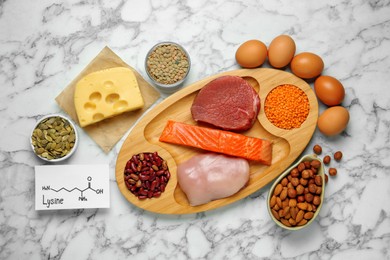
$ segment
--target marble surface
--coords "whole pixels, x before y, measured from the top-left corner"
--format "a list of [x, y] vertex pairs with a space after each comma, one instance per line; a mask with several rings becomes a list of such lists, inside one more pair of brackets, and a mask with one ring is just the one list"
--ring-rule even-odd
[[[0, 167], [1, 171], [0, 192], [0, 259], [275, 259], [286, 258], [309, 259], [390, 259], [390, 87], [390, 2], [385, 0], [307, 1], [246, 1], [242, 0], [186, 1], [50, 1], [0, 0]], [[340, 171], [327, 185], [324, 205], [318, 218], [311, 226], [297, 232], [283, 230], [273, 223], [267, 212], [266, 199], [269, 186], [234, 204], [215, 210], [198, 214], [171, 216], [153, 214], [137, 208], [126, 201], [117, 188], [114, 173], [116, 157], [123, 141], [123, 138], [109, 154], [104, 154], [80, 128], [81, 140], [79, 148], [67, 164], [109, 163], [110, 169], [111, 208], [38, 212], [34, 210], [34, 166], [44, 164], [32, 154], [29, 144], [30, 131], [38, 118], [49, 113], [63, 113], [53, 100], [106, 44], [145, 77], [144, 58], [149, 48], [157, 42], [166, 40], [180, 42], [191, 55], [193, 65], [187, 84], [209, 75], [238, 68], [233, 57], [237, 48], [245, 40], [259, 39], [268, 44], [279, 34], [290, 34], [297, 43], [297, 52], [310, 51], [319, 54], [325, 62], [324, 74], [338, 78], [345, 85], [346, 95], [343, 105], [350, 111], [351, 119], [346, 131], [337, 137], [329, 138], [316, 131], [304, 153], [310, 153], [314, 143], [322, 144], [325, 154], [340, 150], [344, 152], [342, 163], [331, 163]]]

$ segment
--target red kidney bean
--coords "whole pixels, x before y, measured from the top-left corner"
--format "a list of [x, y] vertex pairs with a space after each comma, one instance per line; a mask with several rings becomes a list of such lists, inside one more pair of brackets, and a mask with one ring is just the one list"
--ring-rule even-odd
[[161, 166], [162, 162], [161, 158], [159, 156], [156, 161], [156, 164], [159, 168]]
[[151, 188], [150, 189], [154, 191], [156, 187], [157, 181], [155, 180], [153, 180], [151, 186]]
[[131, 161], [129, 160], [126, 164], [125, 170], [126, 169], [127, 169], [131, 167], [130, 164], [131, 166]]
[[131, 163], [131, 169], [134, 171], [132, 172], [137, 172], [137, 170], [136, 166], [134, 162]]
[[134, 162], [134, 163], [138, 165], [138, 161], [139, 163], [137, 156], [135, 155], [134, 154], [132, 158]]
[[149, 176], [147, 175], [141, 174], [140, 173], [139, 178], [141, 181], [145, 181], [149, 180]]
[[136, 154], [132, 156], [126, 164], [124, 171], [124, 178], [126, 187], [136, 196], [140, 199], [153, 198], [161, 197], [161, 193], [165, 191], [166, 186], [171, 176], [168, 168], [167, 161], [162, 159], [157, 152], [150, 153], [146, 152], [144, 153]]

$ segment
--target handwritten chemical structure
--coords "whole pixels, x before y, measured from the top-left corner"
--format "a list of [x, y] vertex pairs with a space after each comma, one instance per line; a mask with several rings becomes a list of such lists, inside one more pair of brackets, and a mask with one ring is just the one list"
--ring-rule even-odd
[[65, 209], [90, 208], [108, 208], [110, 204], [109, 195], [109, 170], [108, 165], [45, 165], [45, 166], [35, 166], [36, 173], [35, 184], [36, 199], [36, 210]]
[[90, 190], [94, 191], [97, 194], [103, 194], [103, 189], [93, 189], [91, 186], [92, 177], [88, 175], [87, 179], [88, 183], [88, 187], [82, 190], [77, 187], [74, 187], [74, 188], [70, 190], [64, 187], [63, 187], [59, 189], [54, 189], [49, 186], [44, 186], [43, 185], [42, 190], [50, 190], [55, 192], [59, 192], [63, 190], [68, 192], [72, 192], [76, 190], [82, 193], [78, 199], [80, 201], [87, 201], [87, 199], [83, 194], [85, 191]]

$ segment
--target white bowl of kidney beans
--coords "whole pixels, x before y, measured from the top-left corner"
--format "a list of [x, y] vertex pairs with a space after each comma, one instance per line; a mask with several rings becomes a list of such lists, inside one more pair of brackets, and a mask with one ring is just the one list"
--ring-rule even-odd
[[141, 200], [151, 198], [157, 198], [161, 196], [161, 193], [165, 191], [165, 188], [170, 178], [170, 173], [168, 167], [167, 162], [158, 155], [158, 152], [146, 152], [133, 155], [127, 162], [124, 171], [124, 178], [125, 184], [128, 190]]

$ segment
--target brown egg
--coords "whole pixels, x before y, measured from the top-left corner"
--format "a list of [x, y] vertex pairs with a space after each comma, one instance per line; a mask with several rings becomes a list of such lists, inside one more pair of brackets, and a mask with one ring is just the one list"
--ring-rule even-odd
[[341, 104], [345, 96], [345, 91], [343, 85], [336, 79], [330, 76], [319, 76], [314, 83], [314, 86], [315, 92], [319, 100], [320, 100], [325, 104], [329, 106], [333, 106]]
[[286, 66], [290, 63], [294, 56], [296, 50], [296, 46], [294, 41], [290, 36], [286, 35], [280, 35], [273, 39], [269, 46], [268, 53], [269, 62], [273, 67], [278, 68], [282, 68]]
[[267, 49], [266, 45], [262, 42], [257, 40], [249, 40], [240, 45], [236, 52], [236, 53], [235, 57], [237, 62], [241, 67], [248, 68], [255, 68], [261, 66], [264, 62], [267, 56]]
[[300, 78], [309, 79], [316, 77], [321, 74], [322, 71], [324, 67], [324, 64], [321, 58], [317, 55], [313, 53], [308, 52], [304, 52], [297, 55], [292, 59], [291, 64], [291, 69], [294, 74]]
[[349, 114], [348, 110], [341, 106], [335, 106], [327, 109], [319, 116], [317, 124], [320, 131], [325, 135], [329, 136], [333, 136], [341, 133], [346, 127], [349, 121]]

